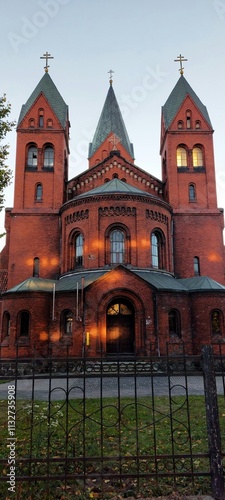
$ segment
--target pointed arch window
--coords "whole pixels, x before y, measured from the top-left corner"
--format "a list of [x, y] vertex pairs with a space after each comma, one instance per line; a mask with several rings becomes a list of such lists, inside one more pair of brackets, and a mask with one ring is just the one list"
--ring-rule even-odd
[[192, 153], [193, 163], [193, 167], [202, 167], [204, 165], [203, 156], [203, 152], [201, 147], [194, 147]]
[[163, 242], [161, 233], [158, 231], [154, 231], [151, 235], [151, 266], [156, 269], [162, 269], [163, 267]]
[[38, 150], [36, 146], [35, 145], [31, 145], [28, 147], [27, 162], [27, 166], [30, 167], [36, 168], [38, 163]]
[[125, 239], [124, 232], [120, 229], [114, 229], [110, 234], [110, 260], [111, 264], [116, 264], [123, 263], [125, 259]]
[[190, 185], [189, 183], [189, 202], [193, 202], [196, 201], [196, 189], [195, 184], [191, 183]]
[[187, 152], [185, 147], [181, 146], [180, 145], [177, 149], [177, 167], [187, 167]]
[[83, 263], [83, 247], [84, 243], [83, 236], [81, 233], [77, 233], [79, 234], [76, 234], [74, 243], [75, 257], [75, 263], [74, 267], [76, 268], [78, 267], [82, 267]]
[[47, 168], [55, 166], [54, 165], [54, 149], [53, 147], [49, 145], [50, 146], [46, 146], [44, 150], [44, 167], [48, 167]]
[[223, 317], [222, 313], [219, 309], [215, 309], [211, 311], [210, 315], [211, 331], [212, 335], [222, 335], [223, 331]]
[[169, 313], [169, 333], [170, 337], [174, 337], [181, 338], [181, 326], [180, 315], [179, 311], [175, 309], [171, 309]]

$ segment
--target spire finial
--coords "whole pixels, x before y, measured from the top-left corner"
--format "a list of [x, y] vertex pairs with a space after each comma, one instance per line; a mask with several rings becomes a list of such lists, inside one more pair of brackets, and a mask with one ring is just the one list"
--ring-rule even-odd
[[109, 79], [110, 85], [112, 85], [113, 79], [112, 81], [112, 76], [114, 72], [114, 71], [110, 69], [108, 72], [110, 75], [110, 81]]
[[182, 66], [182, 62], [187, 61], [189, 60], [187, 59], [185, 59], [183, 55], [182, 57], [181, 53], [178, 57], [177, 55], [177, 59], [173, 61], [176, 62], [180, 62], [180, 66], [179, 70], [181, 75], [183, 75], [184, 71], [184, 68]]
[[45, 54], [42, 54], [44, 55], [39, 58], [47, 60], [46, 61], [46, 66], [44, 66], [45, 72], [48, 72], [49, 64], [48, 66], [48, 61], [49, 59], [53, 59], [54, 57], [49, 54], [47, 50]]

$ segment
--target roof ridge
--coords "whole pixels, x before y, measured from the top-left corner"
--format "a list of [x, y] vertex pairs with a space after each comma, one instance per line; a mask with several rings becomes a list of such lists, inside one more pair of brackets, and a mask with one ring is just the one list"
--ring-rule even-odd
[[206, 107], [202, 102], [183, 75], [181, 75], [162, 108], [162, 113], [164, 117], [166, 127], [167, 129], [172, 122], [177, 113], [185, 98], [189, 95], [196, 105], [208, 124], [212, 127], [211, 121]]
[[25, 104], [22, 105], [21, 111], [19, 116], [18, 125], [19, 125], [35, 102], [41, 93], [44, 95], [60, 122], [63, 127], [65, 128], [68, 111], [68, 107], [49, 74], [46, 72], [38, 83], [33, 91], [27, 100]]
[[103, 107], [92, 142], [89, 146], [89, 152], [88, 156], [90, 159], [95, 152], [111, 132], [117, 135], [121, 143], [133, 159], [134, 155], [133, 146], [129, 139], [125, 124], [116, 98], [112, 85], [110, 85]]

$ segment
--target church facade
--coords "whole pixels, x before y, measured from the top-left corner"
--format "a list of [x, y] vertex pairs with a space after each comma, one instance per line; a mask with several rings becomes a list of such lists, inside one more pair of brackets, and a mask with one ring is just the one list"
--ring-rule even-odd
[[5, 212], [6, 245], [1, 253], [0, 269], [1, 287], [1, 357], [42, 355], [64, 356], [66, 352], [74, 356], [96, 356], [165, 354], [167, 343], [172, 343], [175, 353], [181, 352], [184, 341], [189, 354], [198, 353], [201, 345], [225, 341], [225, 295], [223, 230], [224, 226], [223, 210], [217, 207], [212, 125], [206, 108], [182, 74], [162, 108], [160, 149], [161, 161], [161, 180], [135, 164], [134, 153], [116, 98], [111, 79], [109, 88], [89, 151], [87, 170], [68, 180], [69, 156], [69, 123], [68, 108], [47, 70], [22, 108], [18, 119], [14, 206]]

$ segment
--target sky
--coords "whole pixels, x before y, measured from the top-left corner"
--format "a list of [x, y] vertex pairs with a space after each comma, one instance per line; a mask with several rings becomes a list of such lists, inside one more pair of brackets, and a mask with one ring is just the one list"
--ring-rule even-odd
[[[109, 70], [113, 70], [113, 86], [125, 123], [130, 140], [134, 144], [135, 164], [161, 180], [161, 162], [159, 152], [161, 109], [180, 76], [178, 63], [174, 61], [180, 54], [189, 61], [184, 62], [184, 76], [208, 110], [214, 130], [214, 144], [218, 202], [219, 207], [225, 208], [225, 104], [224, 93], [225, 71], [225, 0], [16, 0], [8, 0], [1, 5], [0, 45], [1, 49], [0, 95], [5, 94], [12, 107], [11, 120], [18, 120], [20, 110], [44, 74], [45, 61], [39, 58], [47, 51], [54, 57], [49, 63], [49, 73], [69, 108], [71, 126], [70, 135], [70, 178], [87, 169], [88, 146], [92, 139], [109, 87]], [[16, 130], [7, 135], [6, 141], [10, 147], [9, 165], [14, 172], [15, 164]], [[13, 182], [5, 191], [5, 207], [12, 207], [14, 189]], [[4, 209], [0, 215], [0, 233], [4, 231]], [[0, 247], [5, 243], [3, 238]]]

